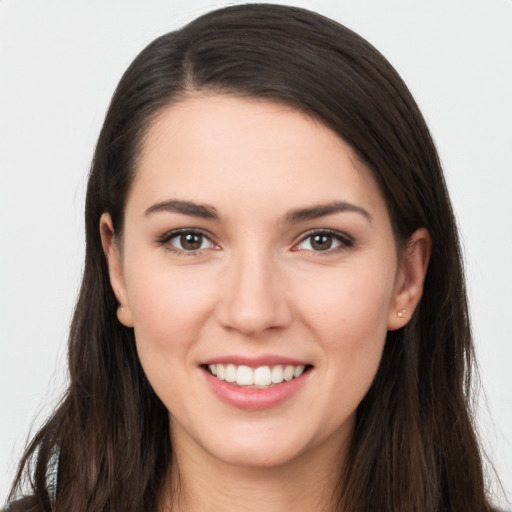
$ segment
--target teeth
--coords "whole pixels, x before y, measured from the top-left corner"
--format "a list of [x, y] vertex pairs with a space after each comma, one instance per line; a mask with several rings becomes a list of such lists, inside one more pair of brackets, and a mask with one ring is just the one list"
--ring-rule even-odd
[[293, 379], [294, 375], [294, 367], [292, 366], [286, 366], [284, 370], [284, 380], [289, 381]]
[[225, 366], [225, 381], [228, 382], [232, 383], [236, 381], [236, 378], [237, 370], [234, 364], [229, 364]]
[[254, 370], [254, 384], [258, 386], [268, 386], [272, 383], [271, 378], [271, 369], [267, 366], [262, 366], [264, 367], [259, 367]]
[[283, 371], [283, 366], [279, 365], [272, 368], [271, 375], [271, 379], [272, 383], [281, 383], [283, 380], [284, 376]]
[[269, 387], [273, 384], [279, 384], [284, 381], [288, 381], [301, 376], [305, 369], [303, 365], [296, 366], [290, 365], [285, 366], [279, 365], [273, 367], [267, 366], [258, 367], [254, 369], [244, 365], [237, 366], [232, 364], [213, 364], [208, 366], [210, 373], [219, 379], [231, 383], [236, 383], [237, 386], [253, 386], [257, 388], [264, 388]]
[[300, 376], [304, 371], [305, 367], [303, 366], [296, 366], [298, 367], [294, 367], [293, 374], [294, 378], [296, 378]]
[[254, 385], [254, 377], [253, 372], [251, 368], [246, 366], [239, 366], [236, 373], [236, 382], [238, 386], [249, 385]]

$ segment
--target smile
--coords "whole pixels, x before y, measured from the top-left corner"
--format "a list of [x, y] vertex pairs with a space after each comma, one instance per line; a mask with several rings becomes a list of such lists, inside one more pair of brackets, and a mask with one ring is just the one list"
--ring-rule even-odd
[[211, 364], [207, 366], [208, 371], [219, 380], [234, 384], [240, 387], [250, 387], [256, 389], [267, 389], [283, 382], [287, 382], [299, 377], [305, 372], [307, 366], [301, 365], [280, 365], [270, 366], [266, 365], [253, 368], [245, 365], [225, 364]]
[[238, 361], [212, 362], [201, 365], [206, 383], [214, 394], [223, 402], [239, 409], [254, 411], [272, 408], [290, 400], [303, 388], [310, 379], [314, 369], [312, 365], [296, 361], [272, 361], [273, 357], [265, 358], [261, 357], [257, 363], [255, 360], [239, 361], [245, 358], [235, 357]]

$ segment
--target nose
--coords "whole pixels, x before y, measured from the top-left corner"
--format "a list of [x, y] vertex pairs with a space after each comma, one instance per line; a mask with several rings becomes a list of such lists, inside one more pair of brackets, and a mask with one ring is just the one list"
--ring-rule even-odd
[[275, 264], [269, 255], [255, 252], [234, 256], [223, 274], [219, 291], [220, 299], [217, 306], [217, 319], [223, 327], [237, 331], [246, 336], [254, 336], [267, 330], [286, 327], [292, 321], [292, 308], [286, 295], [286, 291]]

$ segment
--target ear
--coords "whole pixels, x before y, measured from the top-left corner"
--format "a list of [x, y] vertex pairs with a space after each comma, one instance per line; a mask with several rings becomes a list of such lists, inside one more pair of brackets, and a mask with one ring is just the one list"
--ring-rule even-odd
[[399, 268], [395, 285], [395, 292], [388, 315], [388, 330], [396, 330], [406, 325], [409, 321], [422, 296], [423, 290], [423, 285], [431, 252], [431, 236], [425, 228], [421, 228], [413, 233], [409, 240], [403, 253]]
[[133, 327], [132, 313], [129, 304], [125, 283], [123, 271], [123, 266], [119, 248], [115, 236], [111, 216], [107, 213], [103, 213], [100, 219], [100, 232], [103, 250], [107, 261], [111, 286], [118, 301], [119, 307], [117, 311], [117, 315], [120, 322], [127, 327]]

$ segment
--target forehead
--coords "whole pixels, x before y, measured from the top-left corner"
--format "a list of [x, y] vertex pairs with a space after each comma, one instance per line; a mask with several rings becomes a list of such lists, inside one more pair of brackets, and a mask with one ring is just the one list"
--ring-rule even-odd
[[291, 206], [295, 203], [304, 204], [349, 199], [365, 203], [384, 203], [380, 191], [371, 173], [358, 159], [351, 147], [329, 128], [311, 117], [291, 107], [273, 102], [222, 95], [196, 95], [164, 109], [152, 124], [144, 139], [130, 196], [143, 196], [154, 201], [176, 197], [196, 200], [201, 202], [230, 201], [248, 205], [274, 203]]

